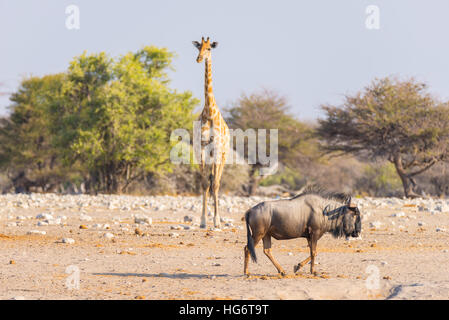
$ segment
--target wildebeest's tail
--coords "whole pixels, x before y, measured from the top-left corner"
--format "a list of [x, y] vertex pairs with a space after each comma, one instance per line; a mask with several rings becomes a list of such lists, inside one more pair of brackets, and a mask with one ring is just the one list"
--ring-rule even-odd
[[252, 236], [250, 227], [249, 222], [249, 215], [251, 211], [252, 210], [248, 210], [245, 214], [245, 218], [247, 231], [247, 247], [249, 251], [253, 262], [257, 262], [257, 260], [254, 243]]

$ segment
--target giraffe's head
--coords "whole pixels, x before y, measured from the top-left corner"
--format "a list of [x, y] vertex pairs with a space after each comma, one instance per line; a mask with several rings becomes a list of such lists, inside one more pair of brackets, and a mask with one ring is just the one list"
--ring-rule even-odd
[[196, 60], [199, 64], [204, 58], [209, 59], [211, 56], [211, 49], [216, 48], [217, 44], [219, 43], [215, 42], [210, 43], [209, 36], [206, 41], [203, 36], [200, 44], [198, 41], [193, 41], [194, 46], [199, 50], [199, 54]]

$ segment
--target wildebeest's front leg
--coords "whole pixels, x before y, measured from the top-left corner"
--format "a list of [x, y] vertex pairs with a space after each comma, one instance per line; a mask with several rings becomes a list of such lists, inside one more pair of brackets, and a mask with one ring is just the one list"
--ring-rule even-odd
[[312, 234], [311, 233], [311, 238], [309, 242], [310, 254], [310, 260], [311, 260], [310, 264], [311, 264], [310, 268], [310, 272], [311, 274], [315, 274], [314, 263], [316, 254], [317, 254], [316, 250], [318, 238], [316, 235]]
[[294, 273], [296, 273], [301, 268], [308, 263], [311, 259], [310, 255], [309, 257], [308, 257], [299, 263], [299, 264], [294, 266]]
[[283, 276], [286, 274], [282, 267], [280, 265], [274, 258], [272, 255], [271, 250], [271, 237], [268, 233], [263, 239], [264, 253], [270, 260], [274, 265], [280, 274]]

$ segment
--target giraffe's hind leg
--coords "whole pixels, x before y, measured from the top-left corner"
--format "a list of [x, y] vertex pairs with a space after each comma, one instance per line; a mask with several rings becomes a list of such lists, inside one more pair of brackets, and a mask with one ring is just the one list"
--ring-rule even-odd
[[220, 185], [222, 175], [224, 167], [226, 160], [226, 155], [224, 152], [219, 163], [214, 164], [213, 169], [213, 175], [214, 173], [212, 184], [212, 189], [214, 200], [214, 227], [216, 228], [220, 228], [221, 226], [219, 211], [219, 201], [218, 196]]

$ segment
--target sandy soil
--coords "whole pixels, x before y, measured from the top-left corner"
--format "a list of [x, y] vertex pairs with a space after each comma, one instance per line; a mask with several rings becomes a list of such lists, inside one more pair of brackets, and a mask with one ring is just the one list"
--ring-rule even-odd
[[[308, 265], [297, 274], [293, 275], [293, 266], [309, 255], [305, 239], [282, 241], [273, 240], [273, 254], [288, 273], [285, 277], [278, 276], [274, 267], [264, 255], [260, 244], [256, 247], [259, 264], [250, 263], [251, 277], [243, 277], [243, 248], [246, 243], [246, 232], [242, 217], [250, 202], [241, 202], [221, 216], [228, 219], [228, 226], [220, 231], [210, 230], [212, 223], [209, 217], [208, 230], [198, 229], [196, 222], [183, 222], [185, 215], [199, 216], [199, 198], [189, 199], [197, 204], [194, 209], [186, 209], [180, 204], [176, 210], [162, 207], [155, 211], [151, 207], [118, 208], [95, 205], [95, 200], [68, 206], [63, 205], [64, 197], [56, 196], [35, 206], [11, 202], [12, 196], [0, 198], [0, 299], [449, 299], [449, 213], [420, 210], [416, 201], [397, 200], [394, 205], [375, 205], [369, 201], [363, 202], [362, 213], [364, 213], [362, 239], [350, 241], [325, 236], [318, 242], [317, 275], [310, 275]], [[57, 225], [37, 226], [37, 214], [49, 212], [55, 217], [62, 216], [68, 218]], [[136, 224], [133, 215], [143, 214], [152, 218], [152, 224]], [[180, 225], [189, 226], [190, 230], [172, 230]], [[26, 233], [32, 230], [45, 231], [46, 235]], [[62, 238], [72, 238], [74, 243], [62, 243]], [[108, 232], [115, 236], [111, 239], [103, 237]], [[178, 198], [167, 198], [168, 203], [176, 202]], [[75, 282], [79, 270], [79, 289]], [[252, 199], [252, 204], [258, 203], [258, 199]]]

